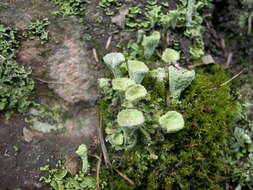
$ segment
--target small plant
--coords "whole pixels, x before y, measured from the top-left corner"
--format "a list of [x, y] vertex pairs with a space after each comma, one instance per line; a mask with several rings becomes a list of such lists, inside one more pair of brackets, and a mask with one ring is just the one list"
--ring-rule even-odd
[[0, 56], [1, 54], [0, 61], [0, 110], [2, 114], [3, 112], [8, 119], [13, 112], [19, 112], [23, 113], [27, 110], [31, 103], [29, 99], [30, 95], [31, 95], [34, 88], [34, 84], [33, 80], [29, 78], [30, 73], [31, 75], [31, 70], [26, 70], [15, 61], [15, 57], [16, 51], [18, 47], [18, 43], [16, 39], [16, 35], [17, 29], [12, 30], [11, 28], [6, 28], [2, 25], [0, 25]]
[[121, 5], [121, 3], [117, 0], [100, 0], [99, 3], [99, 7], [104, 9], [105, 13], [107, 16], [111, 16], [115, 14], [115, 12], [116, 11], [112, 10], [111, 6], [117, 6], [117, 7]]
[[83, 9], [82, 10], [81, 4], [81, 0], [48, 0], [50, 1], [59, 7], [60, 8], [52, 13], [55, 15], [61, 15], [66, 16], [79, 15]]
[[[100, 176], [101, 184], [107, 184], [106, 188], [119, 190], [138, 189], [150, 189], [154, 190], [165, 189], [224, 189], [222, 186], [231, 172], [227, 170], [228, 168], [226, 164], [227, 159], [223, 154], [229, 150], [226, 141], [230, 137], [229, 132], [229, 126], [236, 110], [236, 106], [234, 98], [232, 94], [232, 89], [228, 86], [224, 86], [213, 91], [210, 91], [215, 85], [230, 78], [227, 72], [218, 65], [214, 65], [199, 69], [195, 72], [195, 78], [189, 87], [184, 92], [183, 97], [181, 96], [179, 105], [169, 101], [164, 100], [164, 96], [157, 92], [160, 86], [156, 86], [157, 82], [151, 75], [147, 74], [142, 84], [144, 85], [151, 97], [139, 101], [134, 107], [143, 113], [145, 122], [139, 126], [134, 133], [135, 135], [129, 134], [130, 142], [134, 142], [136, 135], [138, 139], [134, 147], [123, 152], [116, 152], [110, 149], [110, 154], [113, 159], [113, 166], [128, 176], [134, 179], [135, 185], [130, 185], [108, 169], [103, 168]], [[114, 120], [119, 108], [111, 105], [110, 101], [106, 101], [109, 105], [107, 112], [109, 112], [107, 116], [103, 118], [105, 125], [112, 130], [118, 129], [117, 124]], [[169, 78], [164, 78], [164, 84], [165, 92], [169, 91]], [[123, 145], [124, 133], [117, 133], [121, 143], [120, 148]], [[241, 180], [249, 179], [247, 173], [243, 173]], [[237, 170], [238, 177], [242, 171]], [[170, 94], [166, 94], [166, 100]], [[180, 129], [182, 129], [178, 132], [174, 132]]]
[[[19, 44], [17, 40], [16, 39], [17, 29], [12, 29], [0, 24], [0, 55], [4, 57], [11, 57], [15, 56], [16, 51], [19, 46]], [[4, 58], [0, 58], [0, 60], [2, 59]]]
[[83, 168], [81, 172], [80, 170], [79, 173], [73, 176], [70, 175], [65, 167], [60, 160], [56, 165], [56, 168], [52, 169], [47, 165], [40, 168], [41, 171], [44, 171], [48, 173], [48, 177], [41, 177], [39, 180], [49, 184], [54, 190], [79, 190], [77, 189], [94, 190], [96, 187], [96, 181], [94, 177], [92, 176], [87, 175], [88, 171], [89, 165], [87, 158], [87, 149], [86, 147], [83, 143], [82, 146], [81, 144], [76, 152], [82, 159], [83, 164]]
[[[119, 101], [121, 104], [112, 104], [110, 109], [112, 109], [110, 114], [112, 118], [103, 118], [105, 121], [105, 131], [107, 135], [106, 139], [116, 150], [129, 149], [138, 143], [138, 133], [142, 134], [146, 142], [147, 143], [152, 143], [151, 132], [161, 128], [164, 133], [175, 132], [181, 130], [184, 126], [184, 121], [182, 115], [175, 111], [171, 111], [165, 114], [166, 106], [164, 103], [164, 99], [159, 99], [154, 106], [154, 102], [150, 103], [150, 99], [156, 90], [156, 86], [153, 86], [153, 88], [147, 89], [148, 85], [147, 83], [142, 84], [146, 76], [151, 76], [151, 80], [155, 80], [164, 91], [163, 95], [170, 96], [169, 91], [165, 91], [166, 85], [170, 85], [170, 92], [173, 100], [178, 100], [182, 91], [187, 87], [188, 87], [194, 78], [194, 71], [190, 71], [183, 69], [177, 71], [170, 68], [158, 68], [150, 71], [149, 67], [144, 62], [136, 60], [127, 60], [127, 68], [128, 74], [120, 72], [120, 66], [125, 59], [122, 53], [109, 53], [104, 58], [104, 62], [106, 63], [113, 73], [120, 73], [118, 74], [114, 74], [115, 79], [100, 79], [99, 82], [105, 101]], [[144, 37], [140, 42], [144, 47], [144, 51], [143, 58], [146, 58], [145, 49], [151, 50], [148, 55], [151, 59], [159, 43], [160, 35], [158, 32], [154, 32], [150, 37]], [[178, 61], [180, 57], [178, 53], [172, 49], [172, 53], [166, 54], [166, 61], [170, 60]], [[153, 125], [159, 125], [157, 129], [153, 128]], [[117, 114], [117, 119], [112, 116]], [[118, 78], [119, 75], [124, 77]], [[152, 44], [148, 42], [152, 40]], [[113, 117], [115, 121], [111, 121]], [[154, 35], [155, 37], [153, 42]]]
[[47, 30], [45, 29], [49, 26], [47, 25], [50, 25], [50, 21], [46, 18], [41, 20], [36, 20], [36, 21], [31, 23], [27, 26], [27, 30], [29, 31], [27, 35], [29, 36], [30, 35], [29, 32], [30, 32], [32, 36], [29, 37], [32, 39], [35, 37], [39, 37], [39, 40], [40, 38], [42, 44], [48, 41], [49, 39], [49, 35]]

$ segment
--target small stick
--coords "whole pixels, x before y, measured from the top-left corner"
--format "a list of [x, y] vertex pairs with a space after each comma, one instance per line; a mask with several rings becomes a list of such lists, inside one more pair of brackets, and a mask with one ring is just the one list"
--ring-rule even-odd
[[6, 59], [4, 56], [0, 55], [0, 58], [4, 60]]
[[[124, 174], [118, 170], [117, 169], [113, 169], [111, 165], [110, 166], [111, 170], [112, 169], [120, 176], [128, 182], [133, 185], [136, 183], [132, 182], [134, 181], [129, 178]], [[101, 159], [99, 156], [91, 154], [88, 155], [94, 157], [101, 163], [102, 160]]]
[[205, 65], [216, 64], [214, 63], [200, 63], [198, 64], [190, 65], [189, 64], [188, 69], [194, 69], [195, 67], [199, 67]]
[[38, 78], [34, 78], [34, 79], [44, 83], [53, 84], [71, 84], [73, 83], [65, 82], [60, 82], [50, 81], [46, 81], [42, 79]]
[[97, 166], [96, 171], [97, 169], [96, 178], [96, 190], [100, 190], [100, 185], [99, 187], [100, 181], [100, 172], [101, 164], [101, 160], [99, 157], [97, 164]]
[[106, 44], [105, 49], [108, 49], [111, 43], [112, 37], [113, 36], [109, 36], [109, 37]]
[[243, 68], [242, 70], [230, 79], [227, 81], [221, 84], [220, 87], [221, 87], [227, 84], [236, 78], [245, 71], [244, 70]]
[[129, 178], [124, 174], [119, 171], [120, 170], [114, 169], [117, 173], [117, 174], [123, 178], [128, 182], [133, 185], [135, 184], [134, 181]]
[[243, 73], [245, 69], [242, 69], [241, 71], [227, 81], [217, 86], [212, 88], [211, 90], [210, 88], [210, 91], [215, 90], [221, 87], [226, 85], [230, 82], [236, 78], [241, 74]]
[[110, 166], [111, 166], [111, 162], [110, 162], [109, 158], [105, 144], [102, 132], [102, 117], [100, 115], [98, 109], [97, 112], [99, 125], [98, 123], [98, 130], [100, 142], [101, 147], [105, 163], [107, 167]]
[[231, 62], [233, 57], [233, 53], [231, 52], [230, 52], [227, 57], [226, 64], [225, 62], [225, 67], [228, 68]]
[[93, 55], [96, 62], [98, 63], [99, 61], [97, 54], [97, 52], [95, 48], [92, 48]]

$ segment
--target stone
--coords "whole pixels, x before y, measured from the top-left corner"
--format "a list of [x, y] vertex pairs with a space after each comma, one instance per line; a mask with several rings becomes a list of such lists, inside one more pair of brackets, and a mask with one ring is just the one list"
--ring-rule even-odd
[[65, 131], [65, 136], [76, 143], [83, 144], [83, 143], [87, 144], [91, 144], [92, 142], [92, 146], [96, 147], [98, 144], [98, 139], [97, 130], [98, 122], [96, 110], [95, 108], [87, 108], [89, 109], [84, 109], [77, 113], [74, 117], [67, 120], [64, 125]]
[[58, 49], [48, 60], [49, 69], [48, 73], [50, 78], [55, 82], [50, 84], [49, 83], [49, 87], [58, 95], [66, 101], [74, 104], [80, 101], [84, 101], [89, 102], [95, 101], [98, 97], [96, 86], [96, 75], [92, 68], [95, 61], [91, 59], [92, 55], [86, 50], [82, 46], [78, 39], [72, 38], [66, 38], [63, 43], [63, 47]]

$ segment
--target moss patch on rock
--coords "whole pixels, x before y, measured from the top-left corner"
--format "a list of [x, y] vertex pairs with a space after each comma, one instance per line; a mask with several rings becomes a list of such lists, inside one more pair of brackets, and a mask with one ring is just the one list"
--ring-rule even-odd
[[[167, 107], [179, 111], [183, 116], [185, 120], [185, 129], [177, 133], [164, 135], [157, 129], [152, 135], [152, 140], [149, 146], [143, 146], [141, 141], [134, 149], [121, 153], [109, 150], [113, 166], [135, 181], [135, 185], [130, 185], [116, 174], [107, 169], [103, 168], [101, 174], [101, 184], [107, 189], [153, 189], [222, 189], [222, 183], [229, 179], [226, 166], [224, 164], [223, 155], [227, 150], [226, 141], [229, 137], [229, 125], [234, 116], [236, 109], [236, 101], [233, 95], [233, 91], [229, 85], [214, 89], [214, 87], [229, 79], [229, 73], [218, 65], [216, 65], [197, 70], [195, 79], [192, 84], [185, 92], [180, 104], [176, 104], [172, 102], [166, 102], [164, 109]], [[147, 105], [153, 101], [154, 104], [161, 93], [156, 93], [156, 99], [152, 99], [152, 93], [150, 100], [146, 100]], [[101, 109], [106, 107], [109, 112], [112, 107], [106, 106], [105, 101], [101, 105]], [[112, 118], [112, 113], [103, 113], [106, 118]], [[152, 79], [150, 85], [153, 86]], [[141, 139], [141, 134], [137, 137]], [[160, 96], [162, 100], [165, 98]]]

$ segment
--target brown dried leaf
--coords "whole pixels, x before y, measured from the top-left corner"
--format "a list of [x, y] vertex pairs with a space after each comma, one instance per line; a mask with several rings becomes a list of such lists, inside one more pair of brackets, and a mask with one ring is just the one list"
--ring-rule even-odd
[[125, 9], [121, 9], [117, 15], [113, 17], [112, 18], [112, 22], [115, 23], [118, 27], [123, 28], [124, 28], [125, 22], [125, 18], [129, 11], [128, 8], [123, 8]]

